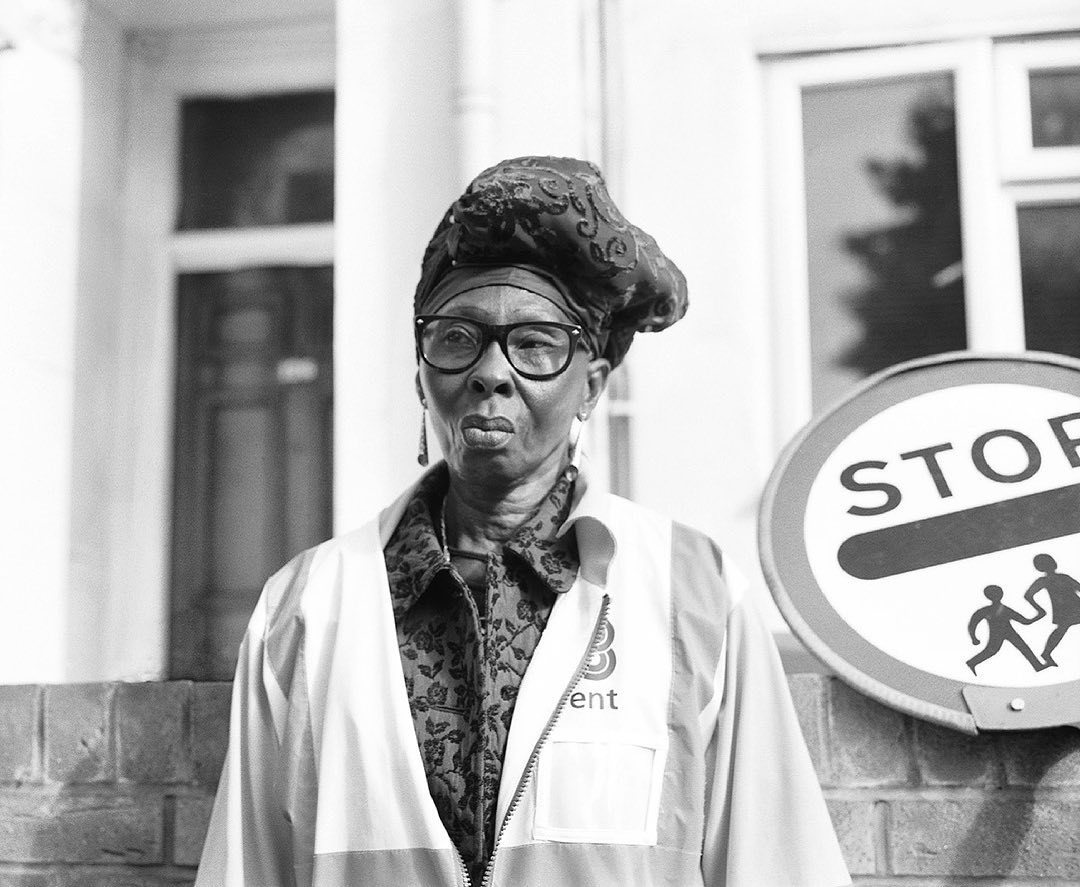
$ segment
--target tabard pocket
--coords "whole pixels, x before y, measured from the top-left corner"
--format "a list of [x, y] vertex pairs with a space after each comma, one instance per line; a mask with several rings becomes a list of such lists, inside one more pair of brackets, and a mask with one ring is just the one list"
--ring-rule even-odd
[[622, 737], [617, 741], [602, 741], [561, 735], [545, 744], [537, 765], [537, 789], [533, 836], [537, 840], [573, 842], [655, 845], [657, 841], [657, 823], [666, 744], [655, 741], [629, 741]]

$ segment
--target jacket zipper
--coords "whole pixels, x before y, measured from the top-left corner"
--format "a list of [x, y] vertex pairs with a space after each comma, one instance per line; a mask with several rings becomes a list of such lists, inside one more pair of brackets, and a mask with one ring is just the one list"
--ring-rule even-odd
[[[529, 781], [537, 763], [542, 747], [553, 729], [567, 701], [581, 679], [586, 669], [588, 662], [599, 642], [610, 601], [609, 597], [606, 593], [602, 599], [600, 610], [596, 620], [590, 641], [576, 669], [541, 733], [531, 753], [515, 791], [509, 803], [507, 811], [495, 839], [491, 855], [480, 887], [491, 887], [496, 858], [500, 843], [509, 823], [521, 801]], [[462, 871], [464, 887], [471, 887], [471, 882], [460, 853], [455, 847]]]
[[472, 887], [472, 883], [467, 869], [460, 851], [455, 844], [454, 847], [455, 856], [460, 870], [461, 878], [461, 884], [464, 887]]

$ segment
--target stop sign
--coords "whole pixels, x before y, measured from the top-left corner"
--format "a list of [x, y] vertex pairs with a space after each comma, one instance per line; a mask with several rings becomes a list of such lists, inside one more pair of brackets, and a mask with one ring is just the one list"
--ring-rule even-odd
[[1080, 362], [1052, 355], [982, 356], [964, 352], [901, 364], [869, 380], [849, 397], [805, 428], [783, 453], [765, 491], [760, 520], [761, 559], [773, 596], [796, 635], [845, 680], [882, 702], [915, 715], [970, 732], [982, 729], [1024, 729], [1080, 722]]

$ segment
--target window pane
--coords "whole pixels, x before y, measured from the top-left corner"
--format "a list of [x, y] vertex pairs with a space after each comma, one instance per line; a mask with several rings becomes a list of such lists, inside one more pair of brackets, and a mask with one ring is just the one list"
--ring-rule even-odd
[[1021, 258], [1026, 344], [1029, 349], [1056, 352], [1080, 358], [1080, 203], [1021, 207], [1018, 211], [1019, 242]]
[[269, 225], [333, 220], [334, 94], [323, 92], [240, 99], [197, 99], [184, 102], [182, 112], [181, 199], [179, 229], [194, 229]]
[[178, 278], [178, 361], [176, 410], [171, 665], [173, 676], [220, 680], [231, 675], [241, 634], [265, 578], [292, 555], [330, 536], [332, 477], [332, 267], [262, 267], [223, 272], [183, 274]]
[[1033, 70], [1030, 76], [1030, 99], [1032, 115], [1032, 139], [1034, 147], [1046, 147], [1080, 145], [1080, 68]]
[[607, 389], [611, 406], [608, 418], [608, 449], [610, 472], [610, 488], [612, 492], [628, 498], [632, 496], [632, 473], [631, 469], [632, 451], [631, 439], [632, 435], [632, 426], [631, 417], [623, 411], [631, 400], [629, 371], [627, 363], [623, 363], [612, 371], [609, 377]]
[[815, 411], [836, 400], [859, 378], [904, 360], [966, 347], [953, 86], [950, 73], [878, 81], [828, 85], [803, 89], [803, 100], [813, 398]]
[[280, 519], [273, 450], [276, 445], [272, 403], [256, 403], [249, 406], [224, 405], [212, 411], [210, 442], [213, 464], [210, 480], [210, 542], [211, 550], [210, 577], [214, 589], [226, 592], [258, 588], [279, 565], [281, 545], [277, 529]]
[[624, 497], [632, 496], [631, 473], [631, 418], [627, 415], [613, 414], [608, 419], [611, 492]]

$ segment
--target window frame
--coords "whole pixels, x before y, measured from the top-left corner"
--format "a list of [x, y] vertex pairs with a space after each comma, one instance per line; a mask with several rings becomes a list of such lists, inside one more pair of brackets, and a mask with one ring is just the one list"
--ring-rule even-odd
[[1006, 207], [1003, 222], [1003, 235], [1012, 247], [1003, 250], [1002, 261], [1007, 265], [1006, 276], [1016, 288], [1021, 311], [1020, 325], [1026, 348], [1026, 332], [1023, 328], [1023, 301], [1019, 227], [1019, 212], [1021, 208], [1063, 205], [1080, 205], [1080, 181], [1046, 181], [1002, 184], [1003, 200]]
[[[122, 201], [124, 270], [119, 286], [123, 318], [117, 337], [116, 380], [113, 392], [118, 411], [116, 441], [110, 469], [115, 494], [110, 507], [110, 559], [107, 621], [115, 647], [108, 654], [110, 671], [144, 679], [162, 678], [168, 674], [171, 579], [176, 338], [176, 281], [183, 272], [229, 270], [254, 264], [332, 265], [334, 258], [334, 224], [330, 223], [177, 232], [181, 104], [185, 99], [203, 97], [238, 98], [263, 94], [336, 89], [335, 23], [328, 17], [301, 22], [133, 35], [130, 41], [130, 103]], [[122, 603], [135, 600], [143, 602], [133, 610]]]
[[1010, 201], [1002, 189], [996, 151], [966, 150], [966, 146], [993, 144], [997, 134], [994, 100], [994, 46], [989, 36], [937, 43], [840, 51], [790, 58], [763, 59], [767, 128], [767, 162], [770, 170], [769, 235], [773, 251], [771, 270], [775, 421], [774, 438], [778, 448], [812, 417], [811, 397], [808, 258], [801, 99], [803, 87], [884, 79], [928, 73], [951, 73], [954, 79], [968, 349], [978, 351], [1013, 353], [1023, 351], [1023, 309], [1019, 283], [1018, 246], [1008, 244]]
[[1046, 39], [1028, 39], [1002, 42], [994, 45], [995, 83], [999, 109], [998, 138], [1002, 179], [1007, 183], [1018, 183], [1080, 176], [1080, 146], [1033, 147], [1029, 76], [1033, 71], [1066, 67], [1080, 69], [1080, 36]]

